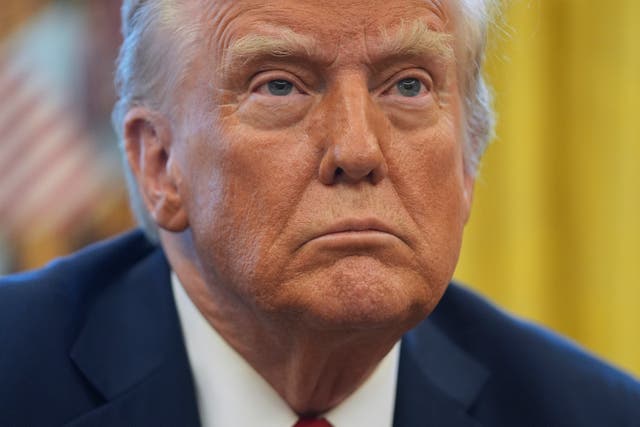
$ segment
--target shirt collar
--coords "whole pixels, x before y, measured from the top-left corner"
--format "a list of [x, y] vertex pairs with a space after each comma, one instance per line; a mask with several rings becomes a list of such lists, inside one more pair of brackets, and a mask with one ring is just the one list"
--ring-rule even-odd
[[[298, 417], [262, 377], [237, 353], [227, 343], [208, 322], [192, 302], [184, 290], [176, 274], [172, 271], [172, 286], [188, 356], [193, 374], [199, 411], [203, 427], [254, 427], [258, 425], [266, 427], [289, 427], [294, 425]], [[388, 427], [392, 424], [395, 399], [399, 351], [399, 343], [397, 343], [372, 374], [355, 392], [339, 405], [324, 415], [334, 427], [365, 425], [369, 427]]]

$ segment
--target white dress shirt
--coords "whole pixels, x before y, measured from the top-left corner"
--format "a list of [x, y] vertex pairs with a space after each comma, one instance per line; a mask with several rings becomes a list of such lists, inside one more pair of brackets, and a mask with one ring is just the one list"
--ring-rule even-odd
[[[172, 272], [172, 286], [187, 352], [193, 374], [200, 417], [203, 427], [292, 427], [299, 418], [264, 379], [237, 353], [227, 343], [208, 322], [192, 302], [180, 283], [176, 274]], [[397, 343], [364, 384], [339, 405], [323, 415], [334, 427], [388, 427], [392, 426], [399, 355], [399, 343]]]

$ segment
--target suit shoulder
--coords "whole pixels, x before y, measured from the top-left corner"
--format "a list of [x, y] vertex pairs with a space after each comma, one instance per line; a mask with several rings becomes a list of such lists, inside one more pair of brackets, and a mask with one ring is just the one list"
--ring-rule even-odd
[[88, 287], [87, 283], [101, 282], [105, 277], [113, 277], [120, 270], [127, 267], [151, 252], [155, 247], [146, 240], [140, 231], [136, 230], [110, 239], [93, 244], [71, 255], [57, 259], [40, 269], [0, 277], [0, 307], [9, 309], [21, 300], [32, 304], [53, 294], [65, 295], [72, 298], [75, 292], [81, 291], [79, 282], [83, 282], [81, 286]]
[[70, 349], [83, 324], [82, 320], [96, 296], [112, 282], [116, 281], [122, 272], [153, 251], [153, 246], [149, 244], [140, 232], [132, 232], [88, 247], [70, 256], [58, 259], [41, 269], [7, 276], [0, 278], [0, 340], [2, 347], [0, 354], [0, 419], [21, 419], [29, 414], [29, 402], [51, 402], [51, 405], [63, 408], [73, 400], [82, 401], [92, 394], [77, 373], [77, 369], [69, 356]]
[[432, 317], [435, 324], [446, 333], [448, 337], [492, 372], [492, 376], [485, 391], [485, 399], [500, 399], [525, 413], [534, 406], [539, 414], [554, 413], [547, 419], [557, 419], [562, 413], [567, 421], [572, 418], [584, 418], [565, 425], [593, 425], [594, 420], [601, 418], [605, 425], [632, 425], [640, 415], [640, 384], [637, 380], [590, 354], [568, 339], [537, 325], [511, 316], [468, 289], [452, 283]]
[[4, 375], [11, 371], [11, 365], [17, 363], [36, 363], [39, 359], [38, 355], [47, 351], [36, 352], [36, 344], [39, 350], [51, 350], [69, 343], [75, 332], [74, 327], [79, 317], [83, 316], [84, 304], [108, 282], [118, 275], [118, 270], [124, 269], [149, 252], [152, 247], [139, 232], [132, 232], [109, 240], [92, 245], [72, 255], [58, 259], [41, 269], [7, 276], [0, 278], [0, 338], [3, 344], [3, 350], [0, 354], [0, 370]]

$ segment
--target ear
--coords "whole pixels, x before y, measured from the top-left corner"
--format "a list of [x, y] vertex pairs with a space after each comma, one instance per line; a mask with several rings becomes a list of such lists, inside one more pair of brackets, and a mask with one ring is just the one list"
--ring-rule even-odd
[[168, 231], [177, 232], [184, 231], [188, 226], [188, 220], [182, 199], [178, 190], [179, 175], [177, 169], [172, 167], [171, 149], [172, 137], [170, 124], [167, 118], [163, 115], [143, 107], [135, 107], [128, 112], [124, 121], [124, 146], [128, 162], [137, 181], [140, 193], [148, 212], [158, 226]]
[[465, 171], [463, 179], [463, 187], [464, 192], [463, 196], [464, 198], [463, 202], [465, 211], [463, 212], [464, 216], [463, 215], [464, 224], [466, 224], [470, 217], [471, 210], [473, 199], [475, 181], [475, 177], [471, 174]]

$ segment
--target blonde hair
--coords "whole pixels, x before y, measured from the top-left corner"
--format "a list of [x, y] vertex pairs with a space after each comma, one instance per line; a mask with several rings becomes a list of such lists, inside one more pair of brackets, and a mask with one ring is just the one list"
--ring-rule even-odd
[[[174, 90], [178, 87], [194, 57], [202, 32], [196, 19], [195, 0], [123, 0], [122, 13], [122, 29], [123, 41], [117, 63], [115, 83], [118, 97], [112, 116], [113, 124], [120, 141], [120, 146], [124, 154], [123, 124], [126, 113], [133, 107], [143, 105], [152, 109], [168, 112], [164, 105], [170, 105]], [[488, 28], [499, 11], [499, 0], [459, 0], [462, 20], [459, 31], [462, 38], [463, 56], [462, 93], [464, 97], [465, 121], [464, 153], [465, 171], [474, 177], [477, 172], [480, 159], [493, 135], [494, 121], [491, 92], [482, 74]], [[129, 190], [131, 206], [137, 221], [152, 242], [159, 241], [157, 226], [146, 210], [138, 185], [125, 157], [123, 154], [125, 175]], [[181, 64], [179, 67], [167, 64]], [[172, 105], [169, 109], [178, 108]]]

